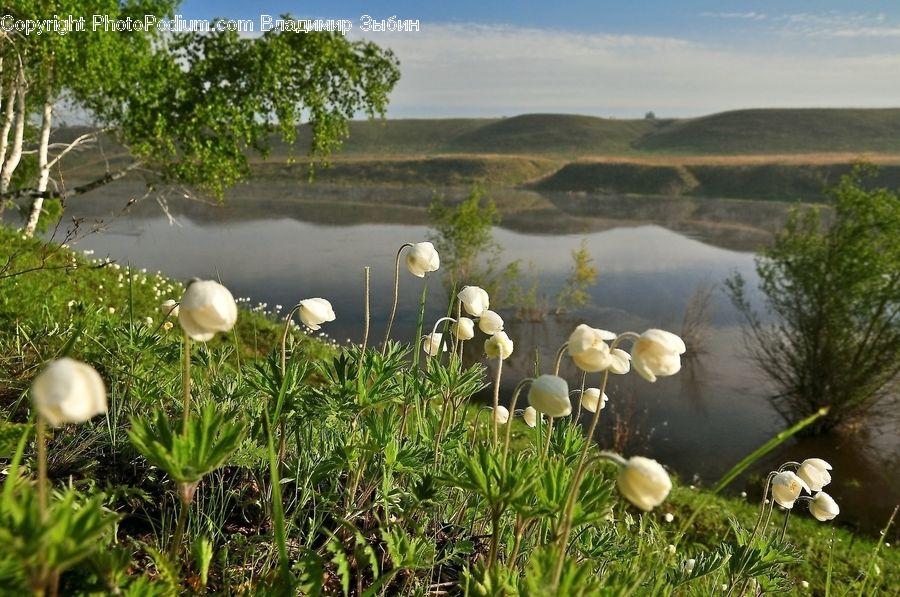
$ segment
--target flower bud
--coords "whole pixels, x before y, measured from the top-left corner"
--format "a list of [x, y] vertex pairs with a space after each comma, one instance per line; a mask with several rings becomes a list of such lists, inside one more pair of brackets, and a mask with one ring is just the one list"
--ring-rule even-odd
[[160, 310], [165, 318], [172, 317], [177, 318], [179, 314], [179, 306], [177, 302], [172, 299], [168, 299], [160, 305]]
[[635, 343], [632, 352], [632, 359], [635, 371], [649, 382], [655, 382], [658, 376], [668, 376], [673, 375], [679, 371], [681, 367], [680, 355], [687, 351], [684, 343], [680, 337], [667, 331], [656, 329], [649, 329], [643, 333]]
[[602, 410], [605, 406], [608, 400], [607, 394], [603, 393], [601, 399], [601, 394], [599, 388], [587, 388], [581, 397], [581, 403], [583, 408], [589, 412], [596, 413], [598, 409]]
[[543, 417], [533, 407], [529, 406], [524, 410], [523, 415], [523, 420], [529, 427], [533, 428], [537, 425], [538, 417]]
[[439, 255], [432, 243], [427, 241], [414, 244], [407, 253], [406, 260], [407, 267], [411, 274], [418, 277], [424, 277], [425, 273], [433, 272], [438, 270], [440, 265], [440, 260]]
[[671, 481], [667, 472], [657, 461], [645, 457], [635, 456], [628, 460], [620, 469], [617, 482], [619, 490], [626, 499], [641, 510], [649, 511], [663, 502], [672, 488]]
[[619, 348], [610, 349], [610, 365], [608, 369], [610, 373], [622, 375], [626, 374], [630, 371], [631, 365], [631, 355]]
[[772, 482], [772, 495], [775, 501], [781, 506], [788, 509], [792, 508], [796, 500], [804, 489], [809, 493], [809, 488], [805, 481], [804, 481], [794, 473], [790, 471], [783, 471], [775, 475]]
[[422, 347], [425, 353], [431, 357], [437, 356], [441, 351], [446, 352], [447, 348], [442, 344], [442, 333], [436, 332], [438, 333], [430, 334], [424, 336]]
[[839, 506], [831, 496], [823, 491], [819, 491], [812, 499], [809, 503], [809, 511], [818, 521], [826, 521], [831, 520], [837, 516], [840, 512]]
[[568, 383], [560, 377], [545, 374], [534, 380], [529, 388], [528, 399], [530, 405], [540, 412], [550, 417], [560, 417], [569, 415], [571, 411], [571, 403], [569, 397]]
[[463, 307], [468, 314], [474, 317], [480, 317], [489, 307], [489, 297], [487, 292], [480, 287], [472, 286], [466, 286], [457, 295], [458, 300], [462, 303]]
[[451, 327], [452, 333], [460, 340], [465, 341], [474, 338], [475, 333], [474, 330], [474, 322], [472, 319], [462, 316]]
[[486, 355], [492, 359], [497, 359], [506, 360], [512, 354], [514, 347], [513, 342], [506, 333], [501, 331], [493, 335], [485, 341], [484, 347]]
[[479, 319], [478, 324], [480, 330], [489, 336], [497, 333], [503, 331], [504, 327], [503, 319], [496, 312], [489, 310], [485, 310]]
[[189, 284], [182, 298], [179, 308], [179, 322], [187, 335], [194, 340], [205, 342], [213, 338], [216, 332], [226, 332], [232, 329], [237, 319], [237, 307], [233, 297], [227, 288], [215, 281], [207, 280], [198, 280]]
[[35, 379], [31, 387], [31, 397], [37, 411], [50, 425], [55, 427], [68, 423], [81, 423], [96, 415], [107, 412], [106, 391], [102, 379], [94, 368], [82, 362], [69, 358], [62, 358], [50, 362]]
[[322, 323], [334, 321], [336, 317], [330, 302], [323, 298], [311, 298], [300, 301], [298, 313], [301, 320], [304, 324], [312, 330], [319, 330]]
[[806, 482], [810, 490], [814, 492], [819, 491], [831, 482], [831, 476], [828, 471], [833, 467], [827, 462], [818, 458], [811, 458], [803, 461], [800, 465], [796, 473], [801, 479]]
[[612, 365], [612, 360], [609, 347], [605, 341], [615, 339], [616, 335], [611, 332], [590, 327], [585, 324], [579, 324], [570, 336], [567, 343], [567, 350], [578, 368], [586, 372], [597, 372], [605, 370]]
[[509, 410], [505, 407], [499, 404], [493, 412], [493, 419], [499, 424], [505, 424], [509, 421], [510, 414]]

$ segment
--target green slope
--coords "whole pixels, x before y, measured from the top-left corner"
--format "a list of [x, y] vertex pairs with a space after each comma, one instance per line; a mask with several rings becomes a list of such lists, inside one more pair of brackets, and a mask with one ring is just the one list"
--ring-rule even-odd
[[755, 109], [725, 112], [694, 119], [674, 121], [636, 140], [635, 147], [644, 152], [663, 152], [710, 155], [846, 152], [900, 152], [900, 109]]
[[587, 116], [556, 114], [528, 114], [499, 120], [464, 133], [451, 140], [447, 149], [453, 151], [470, 152], [530, 154], [536, 153], [585, 154], [618, 154], [630, 152], [633, 142], [670, 121], [642, 120], [616, 120]]

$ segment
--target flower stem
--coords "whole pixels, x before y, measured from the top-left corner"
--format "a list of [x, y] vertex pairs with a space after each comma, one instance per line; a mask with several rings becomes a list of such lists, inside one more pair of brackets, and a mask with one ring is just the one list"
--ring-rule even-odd
[[370, 267], [366, 266], [364, 269], [364, 331], [360, 354], [364, 355], [367, 346], [370, 326]]
[[499, 404], [499, 395], [503, 361], [501, 356], [498, 361], [493, 394], [493, 409], [494, 411], [492, 417], [492, 442], [494, 447], [497, 447], [499, 439], [498, 424], [496, 414]]
[[392, 309], [390, 314], [385, 334], [385, 337], [382, 349], [382, 355], [386, 354], [386, 350], [396, 312], [399, 296], [399, 275], [401, 254], [404, 248], [410, 247], [414, 246], [410, 243], [404, 243], [398, 250], [395, 261], [394, 290]]
[[507, 426], [506, 430], [502, 461], [504, 467], [505, 467], [511, 436], [511, 430], [513, 423], [516, 403], [522, 390], [527, 383], [533, 382], [533, 378], [526, 378], [519, 382], [514, 390], [511, 402], [509, 409], [510, 417], [506, 424]]
[[300, 304], [296, 304], [292, 309], [287, 316], [284, 329], [281, 340], [280, 367], [282, 375], [283, 377], [286, 373], [286, 343], [290, 328], [292, 318], [296, 312], [301, 308]]
[[185, 332], [184, 337], [183, 352], [183, 370], [182, 374], [183, 394], [183, 418], [182, 431], [183, 435], [187, 435], [190, 416], [191, 400], [191, 376], [190, 372], [191, 364], [191, 339]]
[[[582, 376], [581, 387], [579, 397], [579, 402], [577, 408], [577, 413], [575, 418], [575, 422], [579, 421], [582, 408], [583, 396], [585, 389], [586, 376], [586, 372], [583, 372]], [[598, 408], [602, 403], [602, 394], [600, 400], [601, 404], [598, 404]]]
[[555, 360], [554, 375], [558, 376], [561, 365], [561, 361], [565, 353], [568, 346], [568, 342], [565, 342], [559, 349], [556, 356]]
[[47, 474], [46, 424], [43, 417], [39, 414], [36, 419], [36, 444], [38, 464], [38, 504], [41, 523], [46, 522], [47, 518], [48, 496], [49, 484]]
[[542, 450], [541, 457], [541, 462], [548, 456], [549, 452], [549, 446], [553, 430], [554, 417], [548, 417], [547, 434], [545, 442]]
[[[190, 507], [190, 501], [185, 501], [182, 497], [181, 505], [176, 525], [171, 541], [169, 549], [170, 560], [177, 561], [180, 547], [182, 541]], [[179, 491], [180, 494], [184, 492]]]
[[[593, 444], [593, 436], [599, 420], [601, 409], [599, 403], [591, 423], [579, 460], [568, 497], [565, 513], [563, 517], [563, 525], [558, 544], [559, 552], [554, 573], [553, 587], [558, 587], [561, 576], [568, 541], [572, 526], [572, 518], [577, 497], [585, 470], [585, 460], [588, 452]], [[600, 390], [601, 402], [609, 376], [608, 368], [603, 374]]]

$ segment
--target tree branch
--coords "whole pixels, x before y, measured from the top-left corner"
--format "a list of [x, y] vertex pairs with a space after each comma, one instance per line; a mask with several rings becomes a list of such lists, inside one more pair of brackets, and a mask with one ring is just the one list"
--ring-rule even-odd
[[112, 172], [92, 181], [65, 191], [57, 192], [46, 191], [42, 192], [34, 188], [22, 188], [15, 191], [0, 194], [0, 201], [9, 200], [15, 200], [24, 198], [65, 199], [78, 195], [84, 194], [122, 178], [132, 171], [143, 165], [143, 161], [135, 161], [122, 169]]

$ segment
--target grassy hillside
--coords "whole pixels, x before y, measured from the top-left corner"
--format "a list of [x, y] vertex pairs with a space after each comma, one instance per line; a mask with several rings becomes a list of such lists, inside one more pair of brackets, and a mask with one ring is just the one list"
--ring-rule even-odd
[[457, 136], [448, 143], [447, 151], [512, 153], [600, 154], [620, 154], [632, 151], [631, 145], [638, 139], [669, 121], [641, 120], [616, 120], [586, 116], [558, 114], [528, 114], [499, 120], [468, 131]]
[[900, 152], [900, 109], [759, 109], [724, 112], [694, 119], [674, 121], [635, 140], [634, 147], [641, 152], [674, 152], [688, 154], [715, 155], [826, 152]]
[[[645, 161], [582, 161], [570, 163], [550, 175], [531, 184], [535, 190], [584, 192], [602, 194], [629, 194], [723, 198], [815, 201], [823, 199], [823, 189], [836, 183], [852, 166], [851, 160], [817, 164], [812, 158], [809, 162], [781, 162], [755, 163], [742, 160], [675, 163], [649, 163]], [[900, 164], [882, 163], [873, 184], [890, 188], [900, 188]]]

